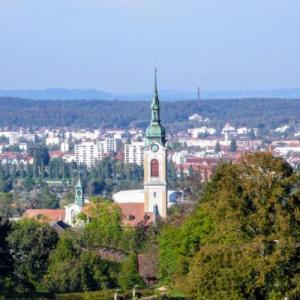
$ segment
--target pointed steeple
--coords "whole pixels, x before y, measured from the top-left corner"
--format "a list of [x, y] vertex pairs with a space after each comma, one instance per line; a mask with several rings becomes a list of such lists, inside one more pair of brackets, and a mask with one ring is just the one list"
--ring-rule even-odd
[[159, 99], [158, 95], [157, 80], [157, 68], [155, 68], [154, 86], [154, 93], [152, 103], [152, 110], [154, 107], [155, 105], [159, 110]]
[[157, 70], [155, 67], [154, 86], [154, 91], [153, 98], [151, 104], [151, 121], [150, 125], [147, 129], [146, 132], [146, 144], [148, 144], [155, 140], [159, 142], [163, 145], [165, 145], [165, 128], [161, 125], [160, 120], [160, 103], [158, 94], [157, 81]]
[[76, 185], [76, 188], [80, 188], [81, 190], [82, 186], [81, 179], [80, 176]]
[[75, 203], [82, 207], [84, 205], [84, 201], [83, 188], [80, 177], [79, 177], [78, 181], [75, 187]]
[[158, 95], [157, 80], [157, 69], [155, 68], [154, 86], [154, 92], [152, 101], [151, 106], [152, 113], [151, 116], [151, 122], [160, 122], [160, 104]]

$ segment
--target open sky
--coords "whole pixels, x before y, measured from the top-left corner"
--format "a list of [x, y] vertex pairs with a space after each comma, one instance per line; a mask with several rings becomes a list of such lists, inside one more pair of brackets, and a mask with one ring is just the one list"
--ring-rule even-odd
[[0, 89], [47, 88], [55, 87], [76, 88], [93, 88], [114, 92], [143, 92], [151, 90], [154, 65], [157, 56], [159, 72], [159, 85], [161, 89], [180, 90], [192, 90], [199, 86], [204, 90], [261, 89], [300, 87], [300, 0], [294, 0], [56, 0], [0, 0]]

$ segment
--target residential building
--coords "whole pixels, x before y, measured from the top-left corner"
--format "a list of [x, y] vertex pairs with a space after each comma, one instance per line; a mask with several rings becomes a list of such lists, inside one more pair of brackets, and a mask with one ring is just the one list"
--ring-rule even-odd
[[102, 143], [94, 142], [83, 142], [75, 145], [75, 159], [77, 164], [84, 164], [89, 168], [93, 167], [97, 161], [103, 160], [103, 156], [104, 152], [103, 145]]
[[139, 165], [143, 165], [144, 159], [144, 142], [133, 142], [130, 144], [125, 144], [125, 163], [134, 163]]
[[69, 152], [70, 148], [69, 143], [67, 141], [63, 141], [60, 145], [60, 150], [64, 153]]

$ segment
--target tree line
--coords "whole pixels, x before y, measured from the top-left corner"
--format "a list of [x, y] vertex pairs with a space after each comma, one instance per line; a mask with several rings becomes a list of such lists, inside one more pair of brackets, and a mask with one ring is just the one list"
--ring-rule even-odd
[[[57, 101], [31, 100], [5, 97], [1, 97], [0, 100], [1, 109], [0, 114], [0, 127], [7, 127], [11, 128], [24, 127], [32, 128], [49, 127], [94, 128], [128, 128], [133, 125], [144, 129], [148, 124], [150, 117], [150, 107], [149, 102], [141, 101], [105, 101], [95, 100]], [[171, 129], [181, 129], [188, 126], [188, 117], [195, 113], [208, 117], [211, 121], [209, 124], [220, 130], [228, 120], [235, 126], [245, 126], [258, 128], [263, 132], [273, 129], [284, 124], [287, 124], [294, 127], [299, 125], [300, 113], [300, 104], [298, 100], [282, 99], [256, 99], [209, 100], [197, 101], [193, 100], [189, 100], [161, 103], [161, 117], [164, 123]]]

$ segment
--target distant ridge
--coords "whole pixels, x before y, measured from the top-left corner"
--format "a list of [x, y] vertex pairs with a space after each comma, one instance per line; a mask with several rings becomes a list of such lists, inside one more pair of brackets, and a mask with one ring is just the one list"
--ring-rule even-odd
[[[117, 100], [136, 101], [149, 100], [152, 96], [152, 92], [146, 93], [137, 93], [131, 94], [113, 93], [92, 89], [77, 89], [55, 88], [48, 88], [50, 89], [6, 90], [0, 90], [0, 97], [6, 97], [4, 96], [23, 98], [37, 100]], [[281, 89], [250, 91], [244, 90], [220, 91], [205, 91], [201, 92], [201, 99], [226, 99], [249, 98], [284, 98], [293, 99], [300, 98], [300, 88], [295, 88], [291, 89]], [[188, 91], [162, 90], [160, 93], [160, 98], [165, 101], [192, 100], [197, 98], [196, 92]]]
[[82, 99], [90, 100], [95, 99], [112, 100], [114, 95], [105, 92], [92, 89], [76, 89], [54, 88], [50, 88], [48, 89], [39, 89], [17, 90], [0, 90], [0, 96], [5, 96], [23, 98], [31, 99], [36, 100], [84, 100]]

